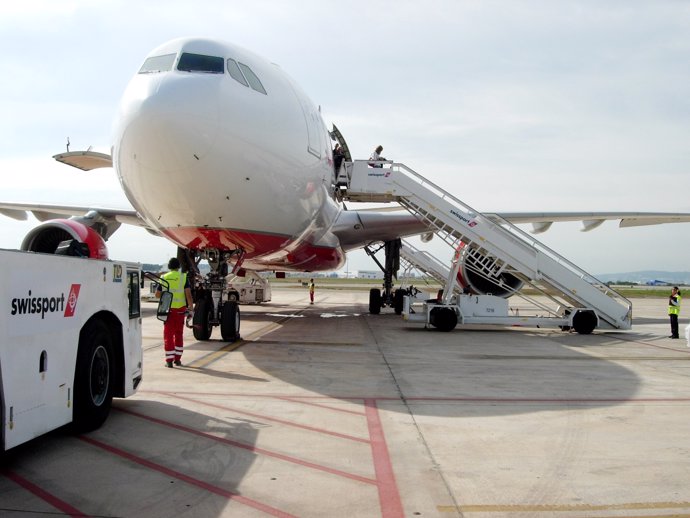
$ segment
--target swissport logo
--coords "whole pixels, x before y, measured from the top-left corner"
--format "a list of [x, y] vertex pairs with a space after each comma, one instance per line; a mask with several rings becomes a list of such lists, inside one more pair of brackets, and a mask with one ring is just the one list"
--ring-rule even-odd
[[450, 213], [462, 222], [467, 224], [470, 228], [475, 226], [477, 225], [477, 221], [473, 219], [470, 219], [466, 216], [452, 209], [451, 208]]
[[54, 296], [34, 296], [29, 289], [27, 297], [13, 298], [11, 301], [11, 315], [40, 315], [41, 319], [45, 319], [46, 314], [63, 312], [63, 317], [73, 317], [76, 309], [81, 284], [72, 284], [66, 300], [64, 292]]
[[80, 284], [72, 284], [70, 290], [67, 301], [67, 306], [65, 309], [64, 317], [72, 317], [76, 309], [80, 288]]

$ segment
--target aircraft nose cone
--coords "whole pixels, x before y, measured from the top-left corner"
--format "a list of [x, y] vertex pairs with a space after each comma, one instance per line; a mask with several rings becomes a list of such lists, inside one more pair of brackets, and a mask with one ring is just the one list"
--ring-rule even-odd
[[176, 74], [142, 86], [143, 92], [129, 96], [129, 101], [125, 109], [127, 113], [126, 121], [121, 130], [119, 159], [136, 166], [140, 170], [154, 170], [158, 172], [178, 172], [193, 169], [196, 163], [208, 156], [216, 144], [220, 120], [216, 90], [218, 86], [217, 78], [210, 76]]

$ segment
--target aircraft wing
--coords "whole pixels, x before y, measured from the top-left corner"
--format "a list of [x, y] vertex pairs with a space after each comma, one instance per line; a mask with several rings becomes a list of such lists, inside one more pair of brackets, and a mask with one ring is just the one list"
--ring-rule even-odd
[[333, 234], [337, 236], [341, 246], [347, 251], [365, 246], [374, 242], [386, 241], [408, 236], [429, 232], [429, 228], [413, 215], [406, 211], [402, 212], [384, 211], [379, 212], [372, 210], [347, 210], [340, 212], [338, 219], [332, 229]]
[[[42, 222], [65, 217], [74, 217], [98, 223], [101, 228], [105, 227], [104, 235], [107, 239], [122, 223], [141, 227], [158, 236], [133, 209], [97, 207], [93, 206], [61, 205], [40, 203], [10, 202], [0, 202], [0, 214], [16, 220], [24, 221], [28, 219], [28, 212], [32, 213], [36, 219]], [[110, 155], [89, 150], [84, 151], [70, 152], [54, 155], [53, 158], [58, 161], [85, 171], [89, 171], [98, 168], [112, 167], [112, 159]]]
[[148, 227], [144, 221], [138, 216], [137, 212], [131, 209], [119, 209], [88, 206], [62, 205], [35, 203], [9, 202], [0, 202], [0, 213], [8, 217], [18, 220], [27, 220], [27, 212], [31, 212], [39, 221], [43, 221], [68, 216], [83, 216], [94, 212], [106, 218], [111, 218], [121, 223], [129, 224], [144, 227]]
[[532, 223], [532, 233], [538, 234], [547, 231], [554, 222], [580, 221], [582, 225], [581, 231], [588, 231], [598, 227], [606, 220], [620, 220], [619, 227], [628, 227], [671, 223], [690, 222], [690, 213], [624, 212], [515, 212], [511, 213], [483, 213], [488, 217], [497, 221], [504, 220], [514, 224]]
[[159, 234], [152, 230], [137, 213], [132, 209], [109, 208], [90, 206], [62, 205], [35, 203], [9, 202], [0, 202], [0, 214], [17, 220], [24, 221], [28, 219], [28, 212], [31, 212], [40, 222], [67, 217], [75, 217], [84, 220], [90, 227], [95, 222], [103, 229], [102, 233], [107, 240], [122, 223], [143, 227], [155, 235]]
[[[346, 251], [363, 246], [372, 242], [389, 240], [429, 232], [428, 228], [414, 216], [406, 211], [402, 206], [374, 208], [358, 210], [347, 210], [342, 212], [332, 230]], [[581, 231], [589, 231], [609, 220], [620, 220], [619, 227], [628, 227], [671, 223], [690, 222], [690, 213], [618, 212], [515, 212], [507, 213], [498, 212], [483, 214], [499, 224], [506, 221], [515, 224], [532, 223], [532, 233], [541, 233], [547, 231], [554, 222], [580, 221], [582, 225]]]

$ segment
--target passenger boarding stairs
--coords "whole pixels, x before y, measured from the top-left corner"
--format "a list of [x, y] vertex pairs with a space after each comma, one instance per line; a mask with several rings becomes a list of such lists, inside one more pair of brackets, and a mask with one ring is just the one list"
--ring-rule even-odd
[[631, 329], [632, 307], [629, 301], [572, 263], [515, 226], [496, 216], [488, 217], [478, 212], [403, 164], [386, 161], [377, 163], [380, 167], [372, 167], [365, 159], [343, 164], [339, 183], [346, 183], [343, 199], [355, 202], [397, 202], [429, 226], [439, 237], [456, 251], [449, 270], [442, 302], [448, 305], [453, 293], [453, 284], [462, 265], [507, 291], [514, 291], [513, 287], [504, 282], [506, 273], [515, 277], [555, 304], [555, 309], [543, 308], [556, 317], [562, 317], [576, 310], [594, 311], [598, 318], [598, 328]]
[[[449, 269], [438, 259], [426, 251], [420, 250], [407, 240], [402, 240], [402, 246], [400, 250], [401, 259], [410, 267], [419, 270], [435, 280], [444, 287], [449, 277]], [[452, 289], [455, 294], [462, 292], [461, 286], [455, 280]]]

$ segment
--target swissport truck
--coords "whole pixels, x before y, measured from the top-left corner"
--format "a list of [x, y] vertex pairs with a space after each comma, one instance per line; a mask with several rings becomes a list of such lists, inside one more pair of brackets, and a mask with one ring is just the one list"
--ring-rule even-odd
[[140, 294], [141, 271], [138, 264], [122, 262], [0, 249], [0, 294], [3, 299], [0, 320], [0, 414], [2, 421], [0, 432], [0, 451], [7, 450], [56, 428], [71, 423], [74, 431], [83, 432], [98, 428], [107, 418], [113, 397], [126, 397], [133, 394], [142, 380], [142, 360]]

